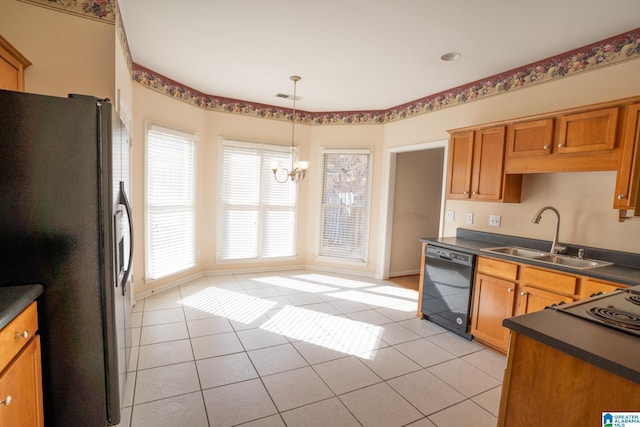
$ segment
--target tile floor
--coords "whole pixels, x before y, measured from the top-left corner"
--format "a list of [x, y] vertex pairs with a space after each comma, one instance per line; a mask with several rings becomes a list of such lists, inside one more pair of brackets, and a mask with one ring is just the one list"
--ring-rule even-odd
[[277, 272], [205, 277], [139, 301], [134, 310], [134, 344], [129, 376], [126, 387], [122, 427], [277, 426], [401, 426], [424, 427], [495, 426], [505, 358], [475, 343], [463, 339], [427, 321], [415, 318], [417, 293], [389, 282], [352, 276], [306, 271]]

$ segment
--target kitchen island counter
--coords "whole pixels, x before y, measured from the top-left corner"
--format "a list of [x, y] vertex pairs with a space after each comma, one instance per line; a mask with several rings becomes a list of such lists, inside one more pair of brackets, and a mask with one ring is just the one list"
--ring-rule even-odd
[[504, 320], [503, 325], [511, 330], [509, 350], [502, 391], [498, 421], [498, 427], [522, 427], [536, 425], [601, 425], [603, 413], [640, 411], [640, 337], [586, 320], [554, 309], [544, 310]]
[[577, 317], [551, 309], [547, 309], [537, 312], [505, 319], [503, 325], [518, 334], [523, 335], [576, 358], [639, 384], [640, 384], [640, 338], [631, 334], [614, 330], [608, 327], [591, 322], [587, 322]]

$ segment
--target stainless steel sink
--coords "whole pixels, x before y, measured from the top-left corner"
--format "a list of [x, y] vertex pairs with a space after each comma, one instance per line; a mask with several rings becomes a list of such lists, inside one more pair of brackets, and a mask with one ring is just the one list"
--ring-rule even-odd
[[505, 254], [524, 258], [528, 258], [532, 259], [548, 255], [548, 253], [541, 251], [513, 246], [508, 246], [504, 247], [500, 247], [484, 249], [488, 251]]
[[505, 247], [488, 248], [484, 249], [485, 251], [504, 254], [519, 258], [528, 259], [551, 264], [561, 265], [581, 270], [600, 267], [613, 264], [612, 263], [600, 260], [586, 259], [579, 258], [567, 255], [556, 254], [525, 248], [514, 246], [503, 246]]
[[543, 257], [536, 258], [537, 261], [548, 262], [555, 264], [558, 264], [579, 269], [586, 269], [604, 266], [613, 264], [612, 263], [598, 260], [586, 259], [582, 259], [570, 256], [564, 255], [554, 254], [550, 254]]

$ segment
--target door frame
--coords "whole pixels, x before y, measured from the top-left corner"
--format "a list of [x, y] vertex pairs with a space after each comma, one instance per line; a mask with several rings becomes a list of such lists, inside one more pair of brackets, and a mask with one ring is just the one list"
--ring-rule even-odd
[[389, 278], [394, 204], [396, 171], [396, 158], [398, 153], [428, 150], [440, 148], [444, 148], [443, 165], [443, 176], [441, 194], [440, 219], [439, 224], [439, 237], [442, 236], [444, 229], [444, 223], [446, 179], [449, 150], [448, 145], [448, 140], [440, 140], [431, 142], [419, 143], [405, 146], [391, 147], [385, 149], [383, 154], [382, 201], [382, 217], [380, 223], [381, 249], [376, 270], [376, 278], [385, 280]]

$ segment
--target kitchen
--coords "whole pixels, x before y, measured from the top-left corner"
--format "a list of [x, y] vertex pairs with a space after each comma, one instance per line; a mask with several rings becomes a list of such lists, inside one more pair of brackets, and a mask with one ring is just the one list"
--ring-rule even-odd
[[[0, 18], [3, 35], [39, 66], [27, 68], [26, 90], [63, 96], [69, 92], [88, 93], [119, 99], [123, 110], [133, 117], [132, 137], [139, 142], [133, 146], [134, 172], [133, 183], [134, 211], [143, 213], [143, 193], [143, 116], [166, 124], [194, 130], [209, 138], [243, 132], [244, 138], [261, 139], [266, 133], [271, 139], [287, 141], [288, 124], [214, 112], [209, 113], [130, 81], [124, 50], [120, 42], [113, 46], [114, 30], [103, 23], [94, 23], [15, 1], [3, 0], [3, 9], [9, 11]], [[376, 147], [375, 166], [381, 173], [373, 176], [374, 188], [383, 188], [389, 173], [388, 153], [398, 147], [427, 144], [448, 139], [447, 130], [547, 112], [628, 97], [640, 93], [640, 83], [632, 77], [638, 73], [638, 60], [629, 60], [547, 83], [381, 125], [317, 126], [301, 126], [298, 132], [304, 152], [317, 165], [319, 160], [313, 148], [328, 140], [337, 146], [359, 144]], [[562, 213], [563, 221], [560, 238], [564, 242], [636, 253], [640, 252], [638, 240], [629, 237], [640, 235], [640, 222], [633, 220], [618, 223], [618, 212], [612, 208], [615, 171], [524, 175], [521, 201], [519, 205], [447, 200], [445, 210], [455, 211], [454, 221], [444, 221], [442, 236], [454, 236], [458, 227], [547, 240], [553, 233], [553, 221], [543, 221], [538, 225], [530, 224], [530, 218], [541, 206], [553, 205]], [[144, 282], [144, 245], [138, 245], [135, 253], [134, 278], [136, 294], [141, 298], [201, 272], [222, 271], [233, 267], [215, 264], [215, 255], [211, 248], [201, 247], [201, 265], [196, 269], [165, 280]], [[369, 243], [369, 265], [353, 267], [353, 271], [364, 276], [385, 276], [383, 249], [387, 241], [378, 224], [385, 223], [388, 202], [383, 194], [374, 193], [372, 197], [371, 237]], [[305, 211], [300, 213], [307, 223], [300, 227], [309, 231], [299, 235], [298, 248], [314, 246], [317, 221], [311, 213], [315, 209], [316, 189], [307, 183], [300, 200]], [[298, 261], [298, 265], [310, 265], [322, 269], [345, 269], [341, 266], [318, 262], [305, 250]], [[212, 172], [201, 164], [199, 182], [206, 183], [213, 179]], [[213, 235], [216, 226], [210, 220], [203, 220], [203, 235]], [[501, 225], [497, 229], [487, 224], [491, 214], [501, 215]], [[201, 199], [210, 200], [212, 186], [200, 185]], [[213, 207], [213, 202], [205, 202], [200, 207], [203, 218]], [[115, 67], [116, 71], [104, 79], [89, 79]], [[467, 212], [474, 213], [473, 225], [465, 222]], [[143, 229], [143, 217], [137, 217], [136, 229]], [[89, 34], [85, 40], [73, 36], [79, 32]], [[418, 239], [425, 235], [416, 235], [416, 254], [420, 252]], [[115, 59], [99, 53], [115, 51]], [[53, 34], [46, 37], [33, 38], [33, 34]], [[212, 152], [203, 151], [203, 157], [213, 156]]]

